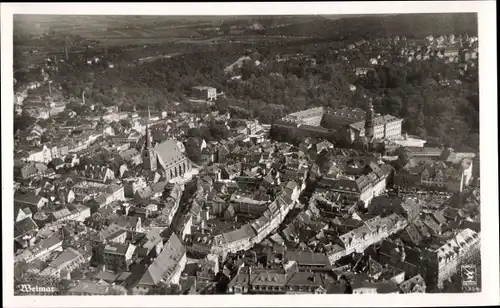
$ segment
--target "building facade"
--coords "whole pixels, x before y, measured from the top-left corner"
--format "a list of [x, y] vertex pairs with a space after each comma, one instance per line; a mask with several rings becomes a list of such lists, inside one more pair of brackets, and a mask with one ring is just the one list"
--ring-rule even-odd
[[216, 88], [207, 86], [196, 86], [192, 88], [192, 93], [196, 98], [203, 99], [209, 101], [213, 101], [217, 99], [217, 92]]
[[314, 126], [320, 126], [324, 113], [324, 107], [316, 107], [318, 108], [313, 108], [301, 111], [287, 115], [282, 119], [286, 122], [291, 122], [297, 124], [307, 125]]
[[428, 260], [428, 270], [426, 279], [429, 283], [428, 284], [442, 288], [445, 281], [451, 277], [459, 271], [461, 265], [468, 262], [473, 262], [479, 257], [480, 249], [480, 234], [470, 229], [464, 229], [458, 233], [455, 237], [451, 239], [445, 244], [433, 252], [431, 256]]
[[111, 270], [115, 272], [121, 272], [128, 271], [130, 265], [132, 260], [132, 257], [136, 247], [133, 245], [128, 245], [113, 243], [105, 246], [103, 254], [104, 263], [106, 270]]
[[[382, 116], [377, 116], [373, 118], [373, 138], [378, 139], [395, 139], [400, 137], [402, 132], [402, 120], [394, 117], [390, 115], [384, 115]], [[351, 133], [354, 138], [353, 140], [357, 137], [362, 137], [366, 136], [366, 129], [365, 125], [366, 121], [361, 121], [350, 125]], [[371, 128], [370, 131], [371, 134]]]
[[141, 278], [134, 287], [134, 292], [139, 293], [145, 293], [162, 283], [167, 285], [174, 284], [178, 284], [180, 279], [181, 274], [185, 267], [187, 262], [186, 250], [174, 232], [165, 244], [161, 253], [155, 258]]

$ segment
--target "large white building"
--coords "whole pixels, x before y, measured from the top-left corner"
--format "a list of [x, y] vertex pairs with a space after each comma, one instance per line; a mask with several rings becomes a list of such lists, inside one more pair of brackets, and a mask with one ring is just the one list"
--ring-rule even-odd
[[282, 119], [287, 122], [292, 122], [296, 124], [300, 124], [314, 126], [320, 126], [324, 113], [324, 107], [316, 107], [318, 108], [313, 108], [293, 113], [288, 115]]
[[217, 99], [217, 92], [216, 88], [207, 86], [196, 86], [192, 88], [193, 97], [194, 96], [197, 98], [209, 101], [213, 101]]
[[[402, 128], [402, 120], [390, 115], [384, 115], [380, 116], [377, 116], [373, 118], [374, 126], [374, 133], [373, 137], [376, 139], [395, 139], [401, 136]], [[351, 133], [354, 137], [353, 140], [357, 136], [361, 137], [365, 137], [365, 120], [350, 124]]]

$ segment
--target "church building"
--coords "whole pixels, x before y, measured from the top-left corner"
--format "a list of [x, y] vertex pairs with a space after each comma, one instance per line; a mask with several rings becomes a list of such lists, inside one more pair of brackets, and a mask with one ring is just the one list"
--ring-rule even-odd
[[164, 176], [168, 180], [183, 176], [184, 174], [192, 169], [191, 163], [187, 157], [182, 151], [176, 141], [171, 139], [166, 140], [153, 146], [150, 129], [147, 124], [146, 131], [146, 139], [145, 146], [142, 152], [143, 165], [144, 169], [152, 171], [159, 170]]

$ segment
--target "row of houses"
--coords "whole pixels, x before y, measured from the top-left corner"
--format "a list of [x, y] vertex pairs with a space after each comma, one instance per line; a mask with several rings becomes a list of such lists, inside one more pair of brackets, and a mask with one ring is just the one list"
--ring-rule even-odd
[[211, 252], [220, 256], [224, 259], [228, 253], [233, 252], [250, 249], [253, 245], [260, 242], [279, 226], [286, 216], [296, 203], [302, 188], [293, 182], [289, 182], [285, 191], [279, 196], [269, 205], [267, 210], [258, 218], [251, 223], [246, 224], [237, 229], [214, 237]]

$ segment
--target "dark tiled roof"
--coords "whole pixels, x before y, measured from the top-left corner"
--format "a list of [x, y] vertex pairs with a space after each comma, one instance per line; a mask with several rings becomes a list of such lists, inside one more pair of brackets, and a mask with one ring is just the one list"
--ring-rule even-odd
[[407, 226], [404, 231], [406, 232], [409, 238], [413, 244], [418, 245], [422, 239], [422, 237], [418, 229], [414, 224], [411, 224]]
[[182, 257], [185, 253], [185, 249], [176, 235], [173, 233], [168, 241], [165, 245], [163, 250], [157, 258], [153, 262], [148, 268], [145, 273], [139, 281], [139, 285], [144, 285], [149, 286], [158, 284], [165, 275], [170, 276], [169, 271], [173, 271], [178, 264]]
[[109, 283], [113, 283], [118, 278], [119, 274], [117, 274], [105, 271], [99, 271], [94, 277], [93, 275], [93, 279], [100, 280], [102, 280]]
[[29, 194], [15, 193], [14, 198], [14, 202], [18, 202], [33, 205], [38, 205], [38, 204], [42, 198], [42, 197]]
[[55, 268], [64, 267], [67, 263], [72, 261], [82, 256], [82, 254], [76, 250], [72, 248], [68, 248], [58, 256], [55, 260], [51, 262], [49, 266], [53, 268]]
[[434, 219], [440, 224], [445, 224], [447, 221], [445, 217], [444, 217], [442, 212], [437, 210], [432, 213]]
[[113, 244], [106, 245], [104, 249], [104, 253], [106, 254], [110, 254], [125, 255], [127, 251], [128, 247], [128, 245], [116, 243], [111, 243]]
[[285, 260], [289, 260], [296, 261], [300, 265], [311, 265], [326, 266], [330, 265], [328, 258], [325, 253], [318, 253], [303, 251], [286, 251], [284, 256]]
[[300, 286], [319, 287], [324, 285], [324, 283], [320, 273], [302, 272], [296, 272], [289, 278], [287, 282], [287, 286]]
[[229, 243], [241, 240], [255, 236], [255, 232], [251, 225], [250, 224], [246, 224], [241, 227], [237, 229], [223, 234], [224, 242]]
[[38, 229], [38, 227], [34, 221], [31, 217], [28, 217], [14, 224], [14, 237], [17, 238], [31, 231], [34, 231]]
[[158, 155], [165, 164], [167, 166], [174, 164], [185, 159], [185, 155], [181, 152], [175, 140], [167, 140], [157, 145], [156, 144], [155, 150]]

